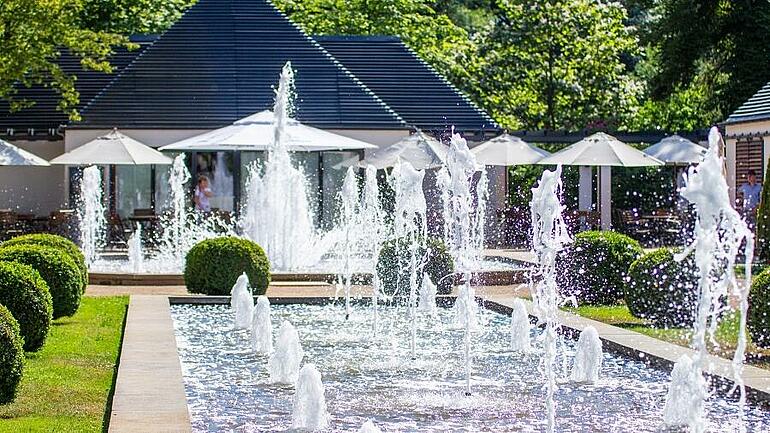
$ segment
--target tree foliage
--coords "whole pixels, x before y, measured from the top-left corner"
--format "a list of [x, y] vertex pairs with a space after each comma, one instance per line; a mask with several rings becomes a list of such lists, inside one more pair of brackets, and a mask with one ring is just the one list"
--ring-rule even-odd
[[61, 95], [59, 109], [70, 113], [73, 118], [78, 118], [75, 109], [79, 95], [75, 88], [75, 78], [64, 73], [56, 61], [62, 50], [68, 50], [80, 58], [85, 68], [110, 72], [111, 68], [106, 59], [112, 51], [112, 45], [126, 44], [127, 38], [115, 34], [91, 30], [80, 25], [80, 16], [84, 9], [82, 0], [3, 0], [0, 4], [0, 96], [10, 102], [13, 110], [28, 105], [29, 101], [18, 100], [15, 96], [20, 85], [28, 87], [41, 84], [51, 87]]

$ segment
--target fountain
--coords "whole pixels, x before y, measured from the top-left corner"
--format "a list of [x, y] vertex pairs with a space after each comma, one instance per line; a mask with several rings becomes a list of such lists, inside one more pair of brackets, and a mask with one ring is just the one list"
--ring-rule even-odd
[[252, 349], [258, 354], [269, 355], [273, 350], [273, 332], [270, 311], [270, 302], [266, 295], [258, 296], [252, 319], [251, 330], [251, 341]]
[[[399, 257], [399, 266], [404, 266], [409, 274], [409, 282], [408, 305], [410, 313], [411, 327], [410, 349], [414, 359], [416, 355], [416, 329], [417, 295], [418, 287], [417, 276], [421, 271], [424, 264], [424, 257], [420, 256], [420, 252], [426, 250], [425, 241], [427, 234], [427, 206], [423, 190], [424, 171], [416, 170], [410, 164], [399, 161], [394, 168], [392, 174], [395, 186], [395, 203], [394, 234], [397, 244], [399, 256], [406, 252], [408, 256], [407, 264]], [[397, 287], [394, 295], [400, 295], [401, 287]]]
[[581, 333], [578, 340], [576, 352], [573, 361], [570, 380], [576, 383], [587, 383], [592, 384], [597, 382], [599, 378], [599, 373], [602, 362], [602, 342], [599, 337], [596, 329], [592, 326], [587, 326]]
[[340, 277], [344, 288], [345, 302], [345, 312], [346, 318], [349, 318], [351, 310], [350, 303], [350, 298], [352, 282], [353, 267], [352, 269], [353, 250], [357, 244], [354, 234], [359, 226], [356, 216], [359, 208], [359, 200], [358, 183], [355, 172], [354, 167], [348, 167], [339, 196], [342, 207], [341, 224], [344, 238], [343, 242], [343, 263]]
[[547, 431], [555, 432], [555, 418], [556, 404], [554, 395], [556, 390], [556, 362], [559, 324], [558, 313], [561, 300], [556, 281], [556, 272], [555, 265], [557, 255], [570, 240], [562, 214], [563, 207], [560, 201], [561, 183], [561, 166], [557, 166], [555, 171], [544, 171], [538, 184], [532, 191], [532, 199], [530, 204], [532, 223], [532, 248], [538, 264], [531, 274], [531, 291], [533, 298], [536, 316], [545, 327], [543, 339], [544, 353], [543, 359], [546, 387]]
[[89, 166], [83, 170], [80, 186], [79, 196], [80, 204], [78, 211], [78, 217], [80, 236], [80, 243], [86, 262], [90, 267], [99, 257], [98, 251], [104, 246], [106, 231], [106, 210], [103, 203], [102, 173], [97, 166]]
[[367, 421], [363, 423], [361, 427], [358, 431], [358, 433], [382, 433], [382, 430], [377, 427], [372, 420], [367, 420]]
[[[693, 358], [681, 358], [674, 368], [671, 387], [665, 410], [667, 424], [677, 426], [684, 421], [691, 431], [698, 433], [705, 431], [704, 410], [703, 402], [708, 394], [702, 375], [708, 353], [707, 338], [715, 343], [714, 334], [724, 313], [731, 308], [723, 301], [731, 295], [738, 300], [740, 315], [738, 346], [733, 359], [733, 370], [736, 386], [740, 389], [739, 408], [743, 415], [746, 397], [742, 376], [746, 344], [746, 321], [754, 244], [753, 234], [730, 202], [727, 183], [723, 173], [724, 160], [720, 155], [722, 138], [717, 128], [713, 127], [709, 134], [709, 150], [701, 163], [696, 167], [690, 167], [685, 178], [685, 185], [681, 190], [681, 195], [695, 206], [697, 214], [693, 242], [675, 257], [680, 261], [692, 253], [699, 273], [698, 289], [699, 293], [692, 342], [696, 353]], [[746, 244], [745, 253], [746, 283], [742, 286], [737, 283], [734, 272], [735, 261], [743, 240]], [[682, 393], [688, 392], [689, 396], [681, 398]]]
[[234, 329], [239, 330], [250, 329], [254, 307], [252, 295], [249, 289], [249, 282], [248, 277], [244, 271], [237, 279], [231, 291], [231, 307], [234, 313]]
[[511, 350], [521, 352], [527, 353], [532, 351], [532, 348], [530, 339], [531, 325], [525, 304], [522, 299], [518, 298], [514, 300], [511, 316], [511, 340], [510, 342]]
[[431, 281], [430, 277], [427, 273], [423, 273], [422, 278], [422, 283], [419, 294], [419, 306], [418, 304], [419, 311], [433, 315], [436, 311], [436, 302], [437, 288], [435, 284]]
[[279, 329], [276, 344], [276, 349], [270, 357], [268, 363], [268, 368], [271, 383], [292, 384], [296, 384], [301, 362], [304, 356], [304, 352], [300, 344], [298, 333], [292, 324], [288, 321], [284, 320]]
[[184, 255], [190, 248], [190, 234], [188, 229], [188, 214], [187, 203], [189, 190], [186, 185], [191, 177], [185, 163], [185, 155], [180, 153], [174, 160], [169, 173], [170, 197], [171, 219], [166, 227], [161, 245], [160, 256], [172, 261], [173, 264], [181, 269], [184, 263]]
[[[443, 198], [445, 241], [454, 260], [457, 272], [462, 274], [465, 281], [459, 292], [456, 304], [456, 323], [463, 325], [465, 330], [464, 347], [466, 382], [466, 395], [470, 395], [471, 383], [471, 334], [478, 326], [475, 291], [471, 285], [472, 271], [479, 268], [484, 238], [484, 212], [486, 197], [486, 175], [484, 169], [477, 164], [475, 157], [469, 150], [466, 140], [454, 132], [451, 138], [450, 146], [443, 172], [439, 174], [440, 182], [446, 188]], [[480, 171], [480, 177], [476, 187], [476, 193], [472, 193], [475, 174]]]
[[240, 226], [247, 237], [261, 245], [270, 259], [273, 269], [294, 270], [312, 265], [320, 259], [316, 246], [316, 231], [313, 223], [314, 218], [308, 197], [308, 188], [307, 179], [303, 171], [294, 166], [284, 138], [291, 114], [294, 83], [294, 73], [291, 67], [291, 62], [287, 62], [282, 70], [276, 95], [274, 110], [274, 136], [263, 165], [252, 165], [248, 170], [247, 184], [244, 192], [245, 202], [241, 215]]
[[228, 173], [227, 167], [225, 161], [225, 152], [216, 152], [216, 162], [214, 168], [214, 173], [212, 181], [212, 188], [215, 193], [214, 199], [211, 207], [215, 207], [227, 210], [232, 210], [233, 191], [233, 178], [232, 174]]
[[388, 238], [389, 228], [385, 222], [380, 196], [380, 192], [377, 180], [377, 170], [373, 165], [367, 165], [365, 172], [363, 195], [360, 210], [361, 230], [365, 245], [371, 248], [364, 253], [370, 257], [369, 268], [372, 274], [372, 319], [373, 330], [376, 336], [378, 329], [378, 313], [381, 283], [376, 270], [376, 266], [379, 256], [382, 243]]
[[321, 379], [321, 375], [313, 364], [305, 364], [300, 371], [297, 380], [292, 417], [293, 418], [292, 427], [295, 428], [313, 431], [327, 428], [329, 424], [329, 415], [327, 411], [323, 384]]
[[144, 270], [144, 258], [142, 242], [142, 235], [141, 224], [137, 223], [135, 231], [131, 235], [127, 242], [128, 252], [129, 267], [134, 274], [141, 274]]
[[686, 355], [682, 355], [675, 364], [671, 374], [671, 382], [666, 397], [666, 404], [664, 408], [664, 423], [668, 426], [676, 427], [689, 426], [691, 431], [704, 431], [706, 427], [703, 416], [704, 410], [704, 403], [708, 395], [706, 390], [707, 384], [705, 379], [690, 357]]

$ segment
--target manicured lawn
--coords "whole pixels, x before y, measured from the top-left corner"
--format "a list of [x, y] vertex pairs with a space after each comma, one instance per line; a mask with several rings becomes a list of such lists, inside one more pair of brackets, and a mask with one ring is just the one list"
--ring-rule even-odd
[[20, 391], [14, 403], [0, 407], [0, 432], [102, 432], [105, 413], [114, 379], [124, 323], [128, 297], [84, 297], [79, 311], [74, 317], [55, 320], [44, 348], [38, 353], [28, 354]]
[[[569, 311], [584, 317], [627, 329], [678, 345], [690, 347], [692, 329], [670, 328], [662, 329], [651, 326], [643, 320], [632, 316], [625, 304], [616, 306], [583, 306], [576, 308], [565, 308]], [[731, 360], [737, 343], [739, 320], [738, 313], [729, 315], [720, 322], [715, 335], [718, 347], [710, 347], [711, 353]], [[770, 350], [765, 350], [755, 347], [750, 343], [747, 352], [747, 363], [763, 368], [770, 368]]]

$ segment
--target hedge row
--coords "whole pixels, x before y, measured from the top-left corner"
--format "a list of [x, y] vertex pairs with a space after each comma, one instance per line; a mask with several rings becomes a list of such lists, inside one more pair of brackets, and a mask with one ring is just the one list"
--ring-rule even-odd
[[83, 255], [74, 243], [62, 237], [49, 234], [36, 234], [17, 237], [0, 244], [0, 404], [10, 403], [15, 397], [23, 373], [24, 351], [32, 352], [40, 350], [45, 343], [53, 318], [73, 315], [79, 307], [82, 294], [88, 282], [88, 275]]

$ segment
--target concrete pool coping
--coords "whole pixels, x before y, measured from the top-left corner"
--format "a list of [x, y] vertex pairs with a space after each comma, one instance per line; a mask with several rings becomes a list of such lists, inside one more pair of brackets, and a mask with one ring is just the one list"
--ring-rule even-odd
[[[176, 304], [221, 304], [230, 302], [227, 296], [216, 297], [194, 295], [173, 296], [132, 295], [130, 301], [114, 394], [109, 428], [109, 432], [191, 432], [191, 424], [170, 306]], [[589, 325], [596, 328], [607, 349], [657, 368], [669, 371], [677, 359], [684, 354], [693, 355], [693, 350], [627, 330], [560, 311], [560, 318], [563, 329], [568, 333], [580, 332]], [[749, 399], [758, 404], [765, 405], [770, 404], [770, 371], [751, 366], [745, 366], [744, 377]], [[720, 385], [732, 383], [733, 375], [731, 361], [710, 355], [705, 373], [720, 386], [722, 394], [727, 388]], [[509, 315], [515, 296], [489, 296], [479, 299], [486, 309]], [[324, 304], [335, 301], [328, 297], [271, 297], [271, 304], [301, 303]], [[533, 304], [525, 299], [531, 315]], [[444, 296], [447, 301], [454, 297]]]

